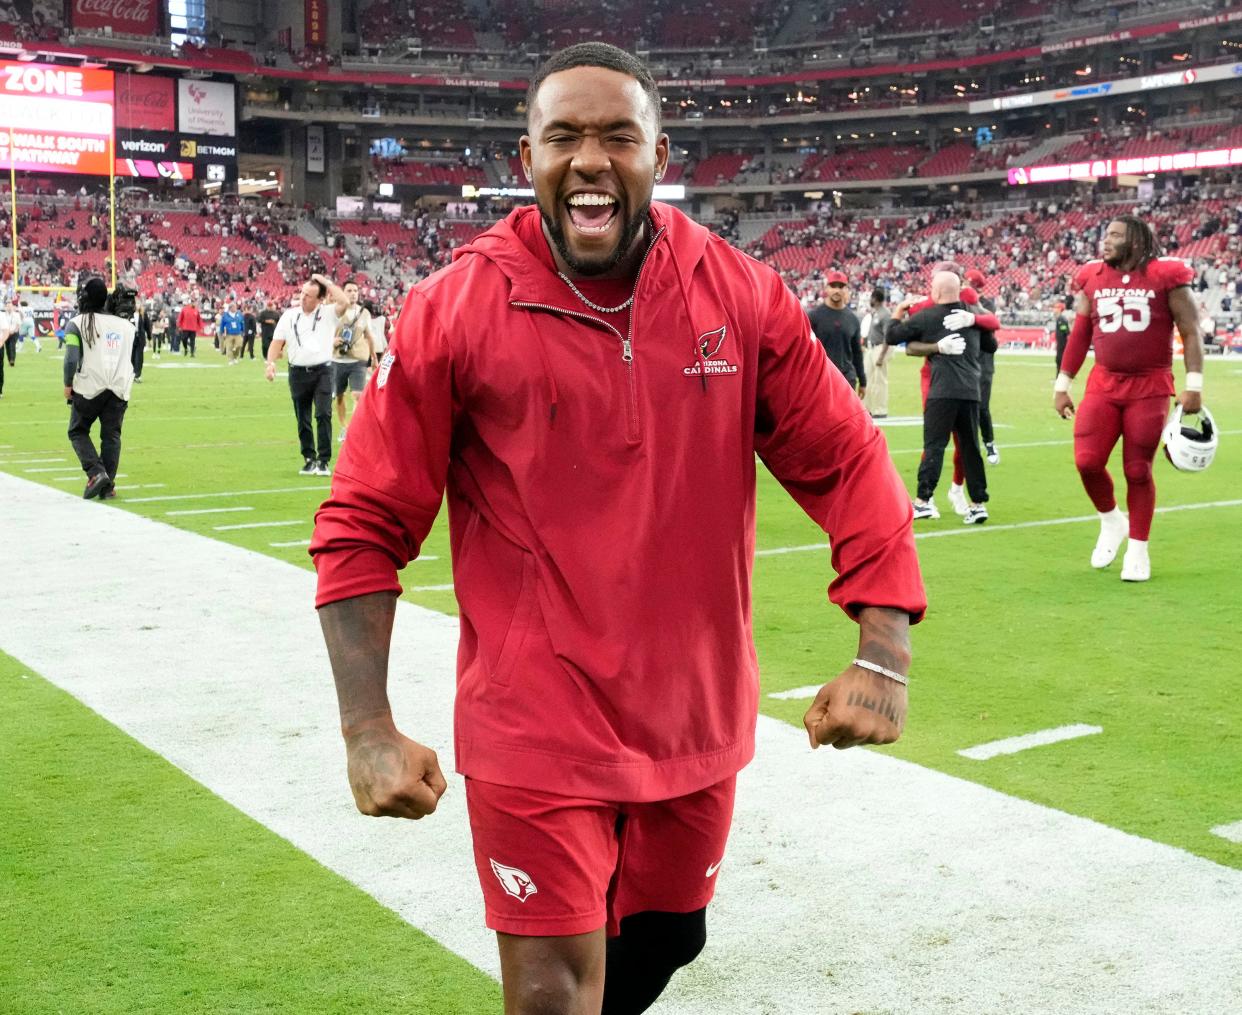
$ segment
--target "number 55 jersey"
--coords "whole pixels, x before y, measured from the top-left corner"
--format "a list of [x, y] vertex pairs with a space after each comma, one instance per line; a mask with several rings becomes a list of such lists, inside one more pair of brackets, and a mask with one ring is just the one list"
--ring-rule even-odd
[[1084, 292], [1091, 305], [1091, 343], [1094, 348], [1097, 366], [1116, 374], [1150, 374], [1158, 371], [1171, 373], [1174, 323], [1168, 296], [1173, 289], [1190, 284], [1194, 276], [1192, 270], [1184, 261], [1174, 258], [1155, 258], [1142, 268], [1127, 272], [1110, 266], [1101, 260], [1090, 261], [1079, 269], [1073, 280], [1073, 290]]

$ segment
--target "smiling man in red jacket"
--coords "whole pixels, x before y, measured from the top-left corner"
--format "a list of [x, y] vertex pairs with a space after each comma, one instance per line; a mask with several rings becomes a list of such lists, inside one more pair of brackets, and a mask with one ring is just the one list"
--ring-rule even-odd
[[881, 436], [847, 383], [826, 361], [797, 300], [774, 273], [651, 196], [669, 158], [658, 94], [646, 66], [621, 50], [592, 42], [557, 53], [532, 79], [521, 154], [537, 199], [457, 252], [452, 265], [413, 287], [389, 348], [359, 407], [311, 545], [319, 578], [317, 603], [335, 674], [352, 791], [364, 814], [420, 818], [433, 812], [446, 784], [434, 752], [397, 732], [385, 688], [399, 568], [417, 555], [446, 494], [461, 630], [455, 717], [456, 767], [463, 775], [488, 926], [497, 930], [507, 1013], [643, 1012], [705, 942], [705, 913], [725, 851], [736, 774], [753, 755], [759, 679], [750, 623], [757, 455], [831, 539], [834, 579], [827, 593], [861, 627], [857, 658], [821, 690], [805, 719], [811, 746], [893, 742], [905, 723], [910, 623], [922, 617], [925, 599], [911, 532], [911, 508]]

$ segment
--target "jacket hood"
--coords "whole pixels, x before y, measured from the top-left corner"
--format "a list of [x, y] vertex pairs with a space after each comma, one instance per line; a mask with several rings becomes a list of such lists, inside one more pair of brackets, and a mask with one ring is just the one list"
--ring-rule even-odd
[[[502, 221], [452, 253], [454, 262], [471, 254], [478, 254], [495, 264], [511, 281], [510, 302], [547, 302], [551, 294], [558, 302], [563, 296], [563, 284], [525, 245], [518, 236], [516, 226], [524, 218], [539, 215], [538, 206], [532, 204], [515, 209]], [[653, 201], [650, 206], [650, 217], [657, 239], [649, 254], [650, 265], [644, 269], [644, 293], [657, 291], [677, 280], [661, 269], [661, 261], [672, 260], [681, 278], [689, 279], [703, 256], [709, 237], [709, 231], [672, 206]]]

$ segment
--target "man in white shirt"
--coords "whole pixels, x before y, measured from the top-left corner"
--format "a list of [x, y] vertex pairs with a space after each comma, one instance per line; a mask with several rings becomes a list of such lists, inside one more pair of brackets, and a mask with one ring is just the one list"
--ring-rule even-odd
[[[298, 434], [304, 464], [299, 474], [328, 476], [332, 445], [331, 418], [333, 393], [332, 354], [339, 314], [344, 312], [348, 302], [345, 292], [323, 275], [315, 274], [302, 286], [299, 304], [285, 311], [276, 326], [266, 362], [265, 374], [269, 381], [274, 381], [277, 361], [287, 346], [289, 362], [289, 385], [297, 420]], [[312, 410], [315, 424], [314, 432], [311, 424]]]

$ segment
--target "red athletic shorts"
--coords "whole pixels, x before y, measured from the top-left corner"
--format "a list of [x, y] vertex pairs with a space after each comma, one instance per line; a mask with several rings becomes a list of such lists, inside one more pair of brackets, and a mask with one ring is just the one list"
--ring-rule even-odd
[[466, 779], [466, 792], [476, 865], [485, 900], [487, 927], [504, 933], [529, 936], [561, 936], [585, 933], [606, 927], [608, 935], [617, 935], [621, 918], [644, 911], [691, 912], [705, 907], [713, 896], [717, 870], [723, 858], [733, 810], [736, 776], [732, 776], [708, 788], [671, 800], [631, 804], [564, 796]]

